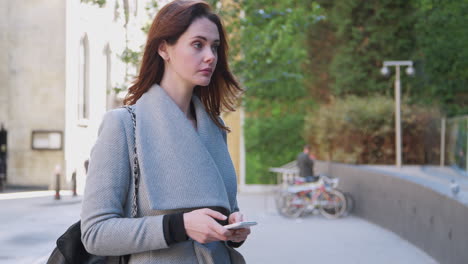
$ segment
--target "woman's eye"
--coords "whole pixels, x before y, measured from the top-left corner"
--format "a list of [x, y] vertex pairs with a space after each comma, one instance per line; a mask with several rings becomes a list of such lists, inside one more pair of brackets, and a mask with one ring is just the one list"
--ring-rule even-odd
[[199, 42], [195, 42], [193, 45], [196, 49], [200, 49], [202, 46], [203, 45]]
[[212, 50], [216, 52], [218, 50], [219, 46], [220, 45], [213, 45], [212, 48]]

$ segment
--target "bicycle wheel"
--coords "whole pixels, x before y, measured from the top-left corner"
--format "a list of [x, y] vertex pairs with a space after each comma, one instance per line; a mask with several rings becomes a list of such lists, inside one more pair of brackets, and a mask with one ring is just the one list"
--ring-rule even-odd
[[275, 195], [275, 204], [278, 212], [281, 214], [282, 211], [285, 206], [285, 199], [286, 191], [282, 190], [279, 190]]
[[353, 214], [352, 213], [354, 209], [354, 203], [355, 205], [354, 199], [351, 194], [350, 192], [344, 192], [340, 189], [334, 189], [343, 194], [344, 194], [346, 201], [346, 210], [343, 215], [343, 216], [347, 216], [351, 214]]
[[328, 218], [334, 219], [343, 216], [346, 211], [346, 199], [343, 193], [339, 191], [335, 190], [331, 190], [331, 191], [324, 193], [319, 196], [320, 211], [322, 215]]
[[303, 212], [306, 207], [305, 200], [293, 193], [284, 192], [280, 192], [277, 196], [276, 199], [276, 203], [277, 209], [280, 215], [291, 218], [296, 218], [300, 216]]
[[354, 208], [354, 199], [350, 193], [349, 192], [345, 192], [344, 194], [346, 199], [346, 209], [345, 216], [350, 215], [352, 212]]

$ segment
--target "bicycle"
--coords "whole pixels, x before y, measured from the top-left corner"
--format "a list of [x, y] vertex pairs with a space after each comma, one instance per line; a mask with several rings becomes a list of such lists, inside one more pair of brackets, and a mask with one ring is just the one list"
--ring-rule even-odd
[[276, 196], [276, 205], [279, 213], [284, 216], [294, 218], [319, 211], [324, 216], [331, 219], [338, 218], [345, 215], [347, 212], [347, 200], [344, 193], [336, 189], [339, 181], [337, 178], [331, 178], [325, 175], [319, 175], [319, 180], [315, 183], [299, 183], [296, 181], [294, 185], [290, 185], [285, 188], [279, 190]]

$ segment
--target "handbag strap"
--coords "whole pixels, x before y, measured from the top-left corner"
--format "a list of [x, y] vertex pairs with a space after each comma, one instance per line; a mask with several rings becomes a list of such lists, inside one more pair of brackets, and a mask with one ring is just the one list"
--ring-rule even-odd
[[134, 110], [131, 106], [126, 105], [125, 107], [130, 114], [132, 118], [133, 126], [133, 134], [134, 142], [133, 155], [134, 153], [133, 160], [133, 174], [134, 190], [132, 200], [132, 206], [131, 217], [134, 218], [137, 216], [138, 211], [137, 202], [137, 198], [139, 186], [140, 171], [137, 152], [136, 141], [136, 116]]

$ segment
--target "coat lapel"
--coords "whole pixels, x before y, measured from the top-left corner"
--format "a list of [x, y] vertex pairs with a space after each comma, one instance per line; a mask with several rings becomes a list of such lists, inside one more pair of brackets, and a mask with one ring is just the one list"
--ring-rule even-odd
[[140, 165], [142, 188], [147, 188], [151, 209], [156, 210], [165, 210], [212, 206], [221, 206], [232, 211], [235, 202], [236, 186], [235, 172], [220, 130], [210, 119], [199, 99], [195, 96], [191, 97], [195, 108], [198, 132], [193, 127], [176, 104], [160, 86], [154, 85], [137, 101], [135, 111], [137, 120], [136, 133], [136, 142]]

